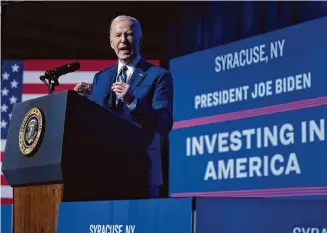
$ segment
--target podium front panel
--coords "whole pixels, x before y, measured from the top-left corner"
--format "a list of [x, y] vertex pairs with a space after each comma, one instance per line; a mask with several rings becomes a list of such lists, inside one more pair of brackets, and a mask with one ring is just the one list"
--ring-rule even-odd
[[[23, 185], [37, 183], [43, 183], [62, 180], [61, 167], [62, 144], [63, 140], [67, 93], [65, 91], [60, 93], [51, 95], [46, 97], [47, 98], [42, 97], [18, 103], [13, 107], [12, 117], [7, 140], [3, 168], [3, 172], [11, 185]], [[38, 146], [28, 155], [21, 152], [20, 145], [27, 142], [23, 140], [21, 142], [19, 139], [20, 134], [28, 133], [26, 127], [24, 132], [22, 132], [24, 126], [29, 127], [31, 113], [29, 111], [34, 108], [37, 109], [43, 116], [42, 126], [40, 122], [37, 118], [34, 122], [38, 123], [38, 130], [43, 131], [39, 138]]]
[[57, 233], [86, 232], [95, 233], [101, 232], [114, 233], [190, 233], [192, 224], [192, 198], [179, 198], [177, 199], [160, 199], [138, 200], [105, 201], [91, 202], [79, 202], [61, 203], [59, 209]]

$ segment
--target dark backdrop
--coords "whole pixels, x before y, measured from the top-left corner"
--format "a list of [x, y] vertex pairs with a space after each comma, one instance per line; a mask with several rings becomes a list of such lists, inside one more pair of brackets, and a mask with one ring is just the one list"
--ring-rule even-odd
[[167, 29], [167, 19], [174, 14], [173, 8], [168, 15], [166, 10], [170, 9], [172, 4], [158, 3], [142, 3], [126, 2], [122, 3], [108, 2], [79, 2], [22, 2], [7, 4], [2, 11], [2, 54], [3, 59], [14, 58], [20, 59], [43, 58], [76, 58], [105, 59], [116, 58], [110, 47], [108, 36], [110, 21], [119, 14], [126, 14], [131, 15], [139, 19], [142, 25], [145, 34], [142, 54], [147, 58], [163, 58], [165, 40]]
[[[169, 43], [167, 47], [167, 57], [174, 57], [213, 47], [260, 34], [310, 20], [322, 17], [327, 15], [327, 2], [319, 1], [298, 2], [290, 1], [285, 1], [275, 2], [265, 1], [261, 2], [257, 1], [253, 2], [249, 1], [232, 2], [225, 2], [191, 3], [182, 4], [178, 11], [177, 18], [175, 18], [175, 23], [170, 25], [168, 34], [173, 35], [169, 37]], [[321, 28], [322, 33], [326, 33], [326, 29]]]
[[[141, 54], [148, 59], [154, 58], [162, 60], [163, 66], [167, 67], [168, 59], [174, 57], [232, 42], [233, 41], [263, 33], [327, 15], [327, 2], [320, 1], [314, 2], [266, 2], [251, 2], [247, 1], [233, 2], [122, 2], [79, 2], [22, 2], [7, 4], [2, 8], [2, 59], [61, 58], [71, 58], [110, 59], [115, 57], [109, 46], [108, 33], [110, 20], [119, 14], [126, 14], [131, 15], [139, 19], [144, 31], [144, 45]], [[323, 34], [327, 29], [322, 29]]]
[[163, 66], [167, 67], [167, 60], [170, 58], [213, 47], [251, 36], [263, 33], [327, 15], [327, 2], [320, 1], [314, 2], [266, 2], [250, 2], [246, 1], [234, 2], [124, 2], [22, 2], [7, 4], [2, 8], [1, 16], [2, 30], [2, 59], [61, 58], [73, 58], [110, 59], [115, 57], [109, 46], [108, 33], [110, 20], [119, 14], [128, 14], [140, 19], [144, 32], [144, 45], [142, 51], [143, 56], [149, 59], [153, 58], [162, 60]]

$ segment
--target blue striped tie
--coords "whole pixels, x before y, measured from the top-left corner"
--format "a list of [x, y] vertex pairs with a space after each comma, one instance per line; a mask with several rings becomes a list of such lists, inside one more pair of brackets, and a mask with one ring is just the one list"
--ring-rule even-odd
[[[128, 68], [126, 67], [128, 66], [123, 66], [120, 71], [120, 73], [117, 79], [118, 82], [122, 82], [126, 83], [127, 81], [127, 74], [126, 72]], [[116, 102], [117, 108], [121, 108], [123, 104], [124, 103], [120, 100], [118, 96], [116, 98]]]
[[119, 83], [120, 82], [124, 82], [124, 84], [127, 80], [127, 72], [126, 74], [127, 70], [127, 67], [125, 66], [124, 65], [121, 69], [120, 74], [118, 78]]

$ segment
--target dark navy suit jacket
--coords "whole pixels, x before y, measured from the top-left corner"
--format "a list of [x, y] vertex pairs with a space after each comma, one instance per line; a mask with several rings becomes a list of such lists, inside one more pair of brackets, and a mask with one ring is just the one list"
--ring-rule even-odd
[[163, 182], [161, 155], [161, 136], [167, 136], [172, 129], [173, 121], [172, 113], [173, 109], [173, 83], [171, 73], [160, 67], [150, 64], [142, 58], [136, 66], [132, 76], [129, 80], [130, 87], [132, 90], [137, 101], [136, 107], [132, 111], [125, 105], [121, 108], [117, 108], [116, 103], [116, 97], [111, 90], [112, 85], [116, 80], [118, 64], [103, 70], [95, 74], [89, 98], [98, 104], [117, 112], [124, 116], [128, 119], [137, 123], [154, 132], [152, 143], [148, 146], [147, 151], [150, 163], [150, 167], [148, 179], [148, 184], [152, 186], [161, 185]]

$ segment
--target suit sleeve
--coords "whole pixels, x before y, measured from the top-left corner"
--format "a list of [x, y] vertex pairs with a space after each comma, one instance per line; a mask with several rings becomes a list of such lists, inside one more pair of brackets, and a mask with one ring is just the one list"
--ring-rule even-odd
[[94, 97], [94, 93], [96, 88], [97, 82], [97, 72], [94, 76], [92, 84], [90, 90], [90, 92], [87, 98], [92, 101], [95, 101]]
[[174, 95], [173, 90], [173, 81], [170, 72], [164, 72], [159, 78], [156, 83], [156, 87], [154, 93], [152, 101], [152, 106], [143, 101], [138, 99], [134, 110], [132, 111], [132, 115], [139, 118], [147, 125], [163, 136], [168, 135], [172, 128], [173, 124], [173, 119], [172, 115], [173, 109], [173, 99]]

